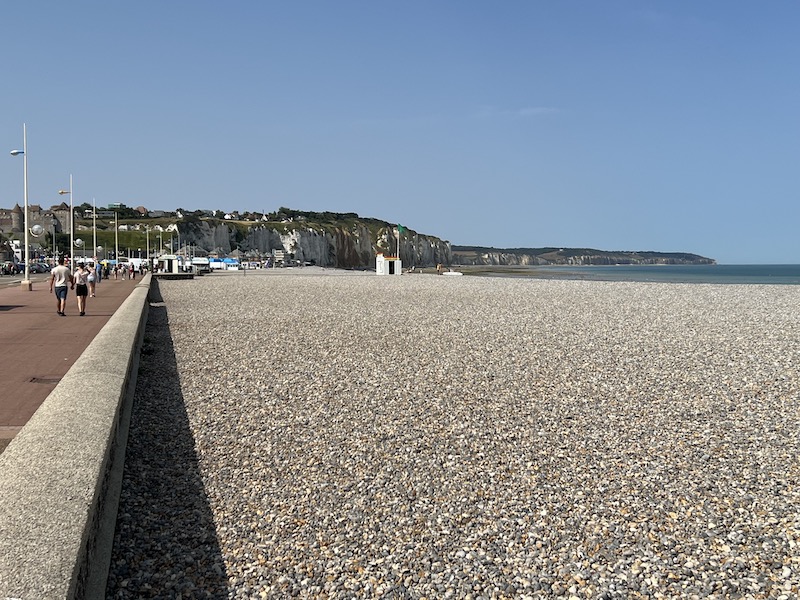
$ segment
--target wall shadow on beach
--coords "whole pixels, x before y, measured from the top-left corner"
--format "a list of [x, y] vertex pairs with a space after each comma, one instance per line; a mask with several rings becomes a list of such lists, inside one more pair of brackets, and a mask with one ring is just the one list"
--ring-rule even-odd
[[154, 279], [134, 401], [124, 469], [123, 481], [106, 596], [117, 599], [152, 598], [228, 598], [227, 577], [210, 507], [200, 473], [198, 459], [179, 381], [172, 337], [168, 325], [167, 310]]

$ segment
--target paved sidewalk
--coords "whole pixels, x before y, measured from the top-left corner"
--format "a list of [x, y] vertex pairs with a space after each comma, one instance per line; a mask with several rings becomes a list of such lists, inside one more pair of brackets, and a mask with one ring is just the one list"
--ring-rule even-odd
[[[18, 286], [0, 288], [0, 343], [3, 359], [0, 369], [0, 453], [30, 418], [134, 288], [140, 280], [116, 280], [112, 278], [98, 283], [95, 298], [87, 298], [86, 315], [80, 318], [74, 289], [69, 291], [65, 318], [57, 314], [55, 296], [49, 292], [49, 280], [34, 281], [32, 292]], [[86, 373], [86, 386], [92, 386], [92, 373]]]

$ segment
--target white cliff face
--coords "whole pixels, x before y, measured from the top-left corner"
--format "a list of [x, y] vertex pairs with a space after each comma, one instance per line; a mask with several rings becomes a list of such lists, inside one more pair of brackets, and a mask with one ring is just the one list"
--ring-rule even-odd
[[298, 235], [298, 230], [294, 230], [285, 235], [280, 235], [280, 239], [282, 247], [290, 256], [294, 256], [296, 260], [305, 262], [305, 254], [299, 244], [299, 240], [302, 236]]
[[[340, 227], [332, 226], [299, 228], [281, 232], [261, 224], [255, 224], [244, 230], [238, 225], [208, 221], [192, 221], [179, 223], [180, 234], [187, 244], [192, 244], [209, 252], [216, 251], [226, 254], [238, 248], [242, 252], [253, 251], [262, 255], [268, 254], [275, 250], [282, 250], [298, 261], [329, 267], [352, 268], [373, 266], [376, 253], [381, 252], [395, 254], [397, 247], [397, 238], [384, 230], [382, 238], [373, 241], [371, 231], [365, 226]], [[401, 241], [401, 258], [405, 266], [427, 266], [439, 263], [450, 264], [451, 260], [450, 244], [437, 238], [408, 232]]]
[[548, 261], [534, 255], [496, 252], [476, 254], [460, 253], [455, 257], [455, 263], [463, 265], [502, 265], [519, 266], [542, 265], [550, 264]]
[[280, 236], [281, 242], [285, 251], [294, 256], [295, 260], [302, 262], [310, 262], [320, 266], [335, 266], [336, 254], [330, 237], [324, 232], [318, 232], [311, 229], [305, 230], [295, 230]]

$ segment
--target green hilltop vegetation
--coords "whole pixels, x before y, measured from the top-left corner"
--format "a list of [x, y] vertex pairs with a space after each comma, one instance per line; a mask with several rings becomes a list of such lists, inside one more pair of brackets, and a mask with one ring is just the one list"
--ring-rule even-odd
[[234, 213], [231, 219], [223, 219], [222, 211], [180, 211], [183, 215], [183, 222], [188, 222], [204, 220], [209, 221], [219, 221], [246, 230], [256, 223], [269, 227], [284, 233], [297, 229], [306, 228], [321, 230], [336, 228], [345, 229], [358, 225], [363, 225], [374, 232], [394, 226], [384, 220], [367, 217], [361, 217], [354, 212], [342, 213], [326, 211], [321, 212], [296, 210], [284, 207], [280, 207], [277, 211], [262, 213], [256, 212], [240, 213]]

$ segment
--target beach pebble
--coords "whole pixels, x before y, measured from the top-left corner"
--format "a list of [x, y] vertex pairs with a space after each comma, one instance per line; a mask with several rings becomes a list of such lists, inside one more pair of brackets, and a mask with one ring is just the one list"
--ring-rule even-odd
[[150, 312], [138, 378], [108, 590], [108, 598], [612, 598], [797, 597], [800, 592], [800, 452], [800, 286], [665, 284], [428, 276], [379, 277], [374, 274], [307, 268], [247, 273], [218, 273], [188, 281], [160, 281]]

